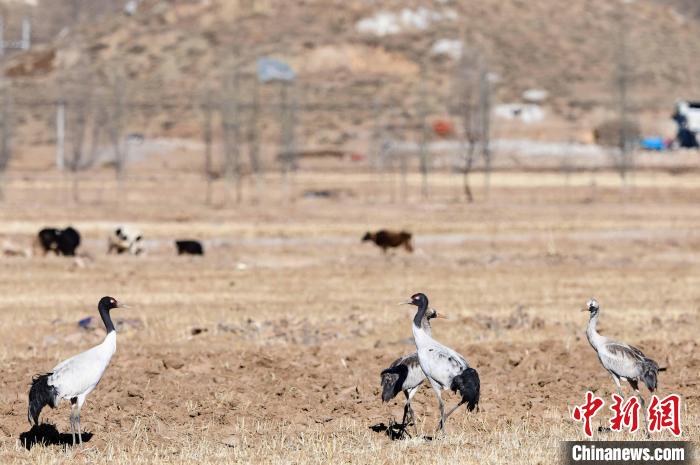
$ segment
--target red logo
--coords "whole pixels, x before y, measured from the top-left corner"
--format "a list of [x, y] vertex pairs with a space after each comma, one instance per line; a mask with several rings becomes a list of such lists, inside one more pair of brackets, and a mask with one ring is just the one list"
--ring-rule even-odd
[[631, 433], [636, 432], [639, 427], [639, 415], [640, 403], [638, 397], [630, 397], [623, 405], [623, 398], [616, 394], [612, 395], [614, 403], [609, 408], [614, 412], [614, 416], [610, 420], [610, 426], [612, 431], [621, 431], [625, 428], [628, 428]]
[[[646, 412], [648, 419], [648, 431], [657, 433], [667, 430], [677, 437], [681, 435], [680, 415], [681, 399], [678, 394], [671, 394], [661, 400], [655, 395], [651, 395], [651, 400]], [[609, 421], [611, 431], [621, 432], [627, 428], [631, 434], [635, 432], [640, 428], [639, 413], [641, 404], [638, 397], [633, 396], [625, 401], [620, 395], [612, 394], [613, 404], [609, 407], [613, 414]], [[603, 399], [594, 395], [591, 391], [586, 391], [585, 402], [581, 405], [576, 405], [572, 412], [572, 418], [578, 422], [583, 422], [584, 433], [591, 438], [593, 434], [591, 424], [591, 420], [606, 403]]]
[[661, 401], [656, 395], [652, 395], [651, 401], [648, 409], [649, 423], [649, 428], [650, 432], [660, 432], [665, 429], [667, 429], [676, 436], [680, 436], [681, 432], [680, 419], [680, 397], [675, 394], [670, 394]]
[[604, 403], [603, 399], [595, 396], [590, 390], [586, 394], [586, 400], [584, 404], [575, 407], [572, 413], [572, 416], [575, 421], [584, 421], [584, 432], [587, 436], [592, 437], [591, 418], [603, 407]]

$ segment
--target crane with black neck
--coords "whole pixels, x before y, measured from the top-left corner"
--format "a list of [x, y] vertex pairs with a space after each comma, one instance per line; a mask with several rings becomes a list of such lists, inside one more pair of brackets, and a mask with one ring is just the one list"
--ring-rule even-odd
[[128, 307], [112, 297], [106, 296], [101, 299], [98, 304], [98, 310], [106, 329], [107, 333], [102, 343], [90, 349], [61, 362], [53, 368], [50, 372], [34, 376], [29, 393], [28, 418], [30, 424], [38, 425], [39, 416], [44, 406], [48, 405], [52, 408], [56, 408], [64, 398], [69, 400], [71, 406], [70, 421], [72, 440], [75, 446], [75, 433], [77, 429], [79, 443], [82, 444], [82, 436], [80, 418], [81, 409], [87, 397], [95, 388], [101, 379], [116, 350], [116, 331], [109, 312], [115, 308], [123, 308]]
[[[402, 303], [416, 306], [417, 310], [413, 320], [412, 328], [420, 365], [434, 391], [439, 403], [441, 417], [437, 430], [443, 430], [447, 419], [457, 408], [466, 403], [468, 411], [472, 411], [478, 406], [480, 395], [480, 380], [477, 371], [469, 366], [466, 360], [455, 351], [433, 339], [428, 318], [429, 301], [426, 295], [422, 293], [412, 295], [411, 300]], [[459, 394], [462, 398], [455, 406], [446, 413], [441, 393], [448, 389]]]

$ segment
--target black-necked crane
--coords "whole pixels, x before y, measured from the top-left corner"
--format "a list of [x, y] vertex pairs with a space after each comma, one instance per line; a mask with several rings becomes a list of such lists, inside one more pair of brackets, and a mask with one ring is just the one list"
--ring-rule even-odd
[[[440, 420], [437, 430], [442, 430], [448, 417], [460, 406], [466, 403], [468, 411], [473, 411], [479, 403], [480, 389], [480, 381], [477, 371], [469, 366], [466, 360], [458, 353], [433, 339], [429, 329], [430, 325], [427, 316], [429, 302], [427, 296], [421, 292], [413, 295], [409, 301], [401, 303], [417, 306], [417, 311], [413, 320], [412, 328], [419, 362], [421, 367], [432, 387], [439, 402], [440, 414]], [[448, 389], [459, 394], [462, 398], [449, 412], [445, 413], [444, 402], [441, 395], [442, 391]]]
[[[395, 397], [402, 391], [406, 398], [401, 426], [402, 430], [405, 431], [406, 427], [413, 423], [414, 427], [414, 432], [417, 432], [413, 410], [411, 405], [411, 401], [418, 389], [426, 378], [418, 360], [418, 356], [416, 352], [396, 359], [389, 367], [381, 372], [382, 398], [382, 402], [388, 402]], [[443, 315], [438, 315], [437, 310], [431, 309], [426, 313], [426, 321], [435, 318], [447, 318]], [[432, 332], [428, 324], [425, 329], [428, 333]]]
[[590, 344], [596, 352], [599, 360], [604, 368], [610, 373], [616, 385], [618, 393], [623, 399], [625, 398], [620, 383], [621, 378], [626, 379], [637, 395], [640, 400], [645, 424], [646, 426], [646, 416], [644, 400], [639, 391], [638, 382], [642, 381], [652, 394], [657, 387], [657, 375], [660, 370], [657, 362], [647, 357], [636, 347], [620, 342], [615, 341], [598, 333], [597, 327], [600, 311], [600, 305], [596, 299], [590, 299], [583, 311], [588, 311], [590, 315], [586, 333]]
[[52, 408], [56, 408], [62, 399], [68, 399], [71, 405], [70, 420], [72, 440], [75, 446], [75, 431], [77, 426], [79, 444], [82, 444], [82, 437], [80, 419], [80, 412], [88, 394], [94, 390], [102, 377], [116, 349], [116, 331], [109, 312], [114, 308], [127, 307], [113, 298], [106, 296], [101, 299], [98, 304], [98, 310], [107, 331], [107, 335], [102, 343], [88, 350], [63, 361], [54, 367], [51, 372], [34, 376], [29, 393], [28, 420], [32, 424], [38, 424], [39, 416], [44, 406], [48, 405]]

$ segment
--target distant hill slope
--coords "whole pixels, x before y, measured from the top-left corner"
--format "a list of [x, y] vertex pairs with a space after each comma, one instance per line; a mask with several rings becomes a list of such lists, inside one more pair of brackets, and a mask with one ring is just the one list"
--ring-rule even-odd
[[517, 100], [525, 88], [544, 88], [552, 95], [549, 104], [559, 112], [576, 118], [580, 113], [611, 102], [621, 29], [626, 30], [630, 63], [634, 77], [631, 93], [643, 109], [667, 109], [678, 96], [700, 96], [700, 22], [678, 13], [679, 8], [691, 9], [700, 3], [695, 0], [674, 0], [674, 5], [656, 0], [639, 0], [626, 6], [625, 20], [620, 20], [620, 2], [605, 0], [389, 0], [381, 2], [357, 0], [144, 0], [135, 16], [130, 17], [120, 13], [66, 32], [50, 44], [8, 60], [4, 69], [20, 88], [33, 90], [30, 95], [55, 95], [58, 91], [57, 83], [88, 63], [103, 77], [120, 70], [135, 90], [149, 98], [184, 98], [183, 90], [196, 92], [219, 86], [222, 76], [230, 75], [235, 61], [252, 72], [255, 58], [268, 54], [289, 61], [312, 92], [320, 93], [330, 85], [353, 90], [369, 84], [375, 97], [403, 100], [416, 90], [422, 62], [427, 63], [426, 75], [431, 93], [448, 99], [455, 58], [431, 56], [430, 51], [438, 41], [465, 38], [469, 47], [482, 51], [499, 80], [496, 96], [502, 101]]
[[687, 16], [693, 18], [700, 19], [700, 2], [696, 0], [658, 0], [660, 5], [671, 5], [677, 10], [679, 14]]

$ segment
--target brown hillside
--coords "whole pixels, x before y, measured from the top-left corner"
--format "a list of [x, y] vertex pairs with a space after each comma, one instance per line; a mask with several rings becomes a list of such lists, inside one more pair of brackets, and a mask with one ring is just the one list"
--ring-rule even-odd
[[[700, 22], [678, 12], [680, 8], [645, 0], [625, 5], [626, 19], [620, 20], [621, 3], [604, 0], [542, 0], [386, 1], [380, 3], [367, 1], [273, 0], [144, 0], [137, 15], [130, 17], [120, 13], [68, 30], [51, 43], [9, 59], [5, 69], [25, 95], [56, 97], [58, 80], [75, 79], [75, 70], [89, 63], [103, 77], [115, 73], [128, 79], [132, 96], [140, 95], [152, 99], [191, 99], [194, 94], [219, 85], [222, 77], [231, 73], [233, 61], [252, 71], [256, 57], [270, 55], [289, 61], [313, 95], [329, 85], [352, 91], [370, 82], [374, 97], [407, 101], [406, 96], [415, 90], [420, 74], [420, 62], [425, 59], [432, 97], [449, 92], [454, 60], [429, 55], [435, 41], [465, 37], [470, 47], [481, 50], [500, 79], [497, 92], [499, 101], [517, 100], [523, 90], [534, 87], [549, 90], [553, 108], [575, 118], [593, 107], [611, 104], [621, 27], [626, 31], [633, 77], [632, 96], [642, 110], [667, 110], [678, 96], [700, 96]], [[380, 14], [429, 18], [425, 25], [400, 25], [402, 30], [384, 35], [358, 31], [357, 22]]]

